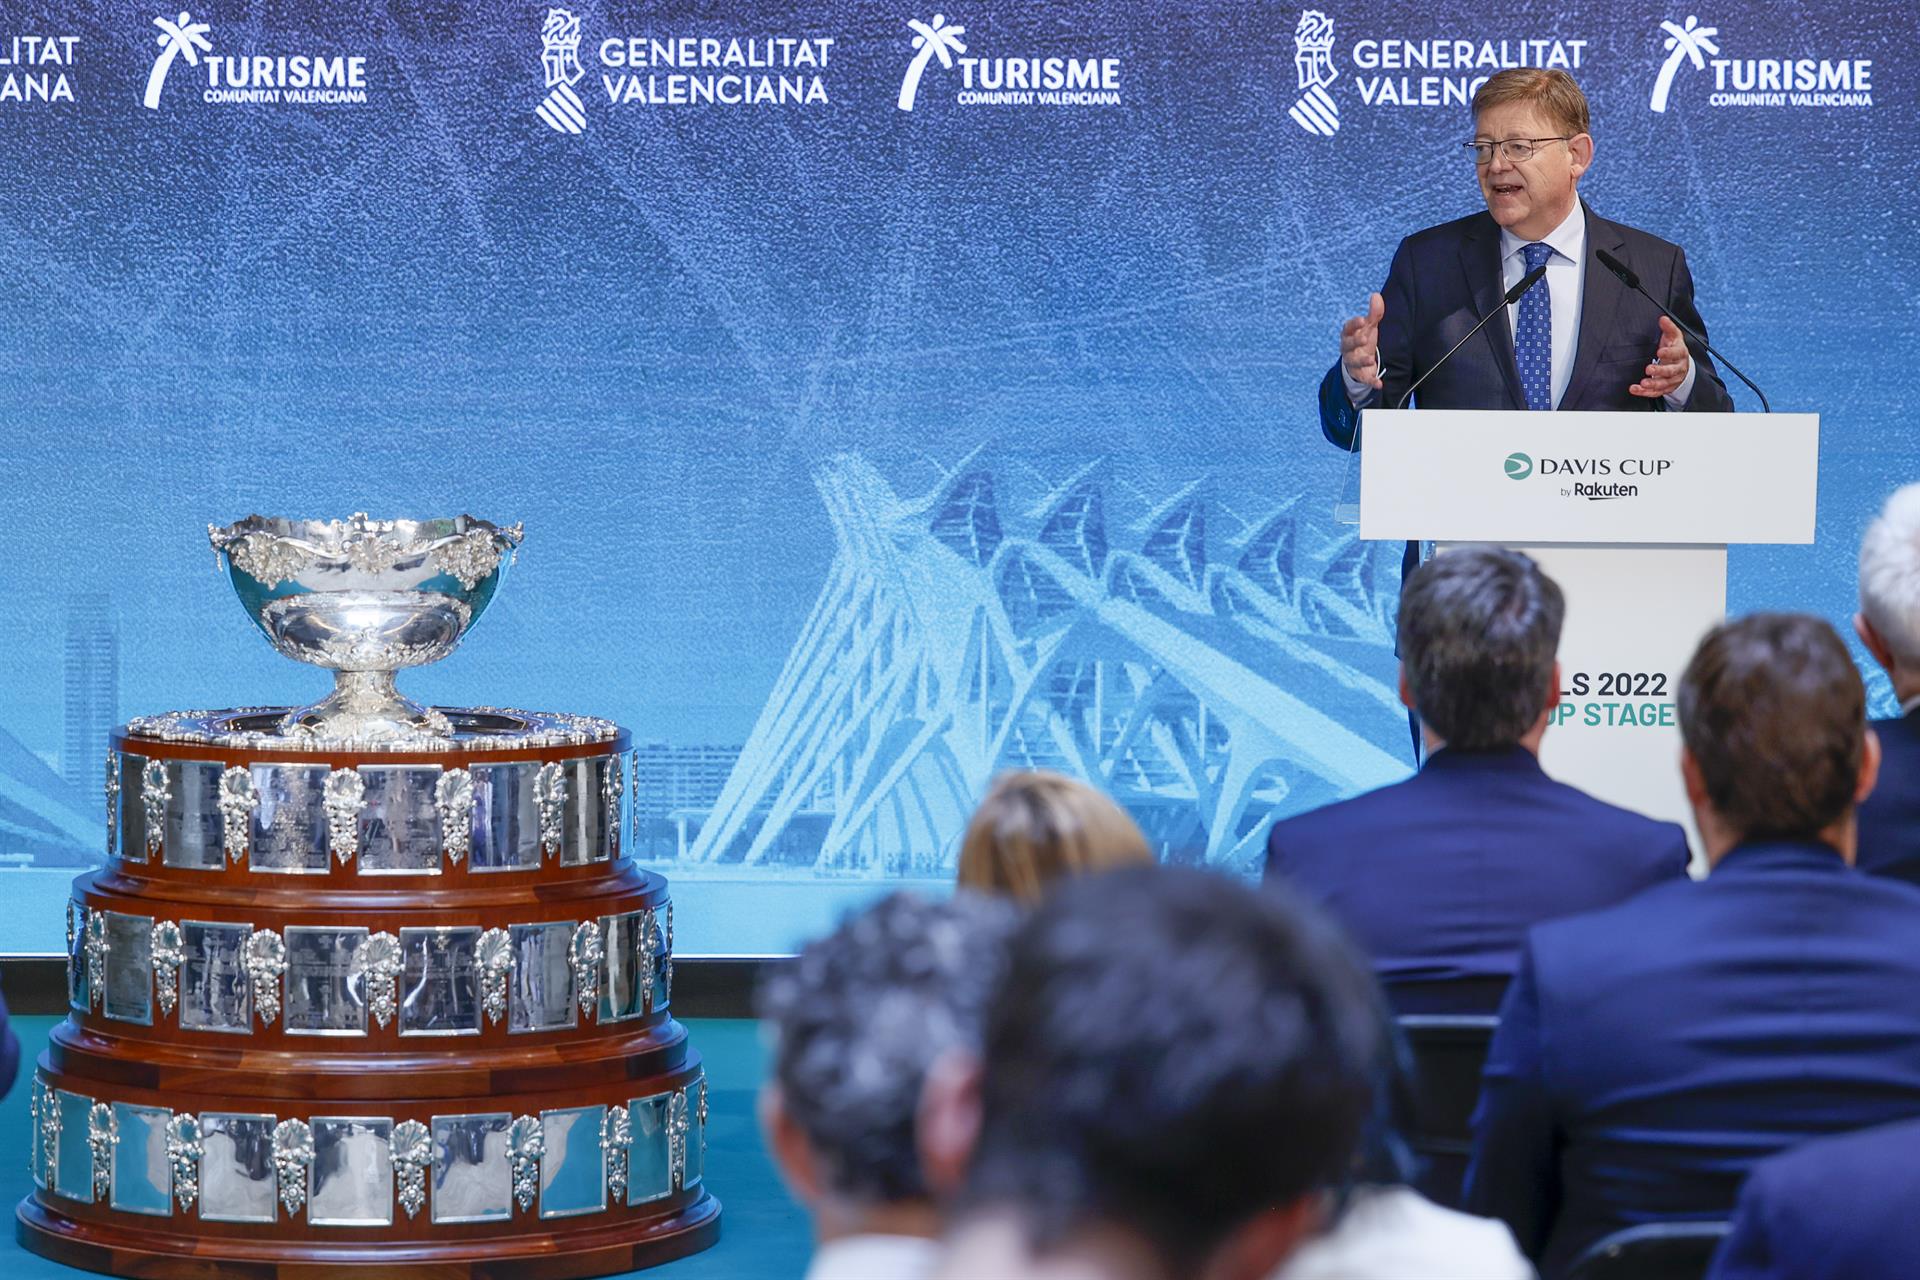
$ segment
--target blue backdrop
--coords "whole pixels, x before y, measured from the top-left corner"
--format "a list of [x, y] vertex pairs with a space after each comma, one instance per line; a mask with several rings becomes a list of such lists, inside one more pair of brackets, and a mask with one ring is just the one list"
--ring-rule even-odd
[[452, 659], [402, 679], [418, 697], [605, 713], [646, 743], [634, 795], [641, 851], [675, 877], [685, 951], [779, 950], [881, 880], [947, 877], [964, 813], [994, 770], [1037, 763], [1099, 777], [1174, 857], [1247, 866], [1266, 818], [1391, 778], [1406, 767], [1389, 636], [1398, 551], [1358, 545], [1331, 517], [1343, 460], [1318, 438], [1313, 387], [1403, 234], [1477, 207], [1463, 100], [1479, 77], [1514, 61], [1568, 66], [1593, 102], [1598, 161], [1581, 188], [1597, 210], [1685, 245], [1712, 334], [1785, 407], [1824, 414], [1819, 543], [1734, 554], [1732, 602], [1849, 614], [1856, 539], [1886, 490], [1920, 473], [1904, 369], [1916, 352], [1914, 10], [1909, 5], [1613, 4], [1341, 5], [970, 3], [945, 10], [878, 3], [241, 3], [205, 8], [26, 0], [1, 12], [0, 445], [9, 551], [0, 561], [0, 856], [27, 906], [0, 919], [0, 949], [59, 950], [64, 877], [100, 853], [99, 761], [107, 722], [163, 708], [309, 700], [326, 680], [273, 655], [230, 599], [201, 531], [244, 515], [453, 514], [526, 522], [527, 543], [492, 611]]

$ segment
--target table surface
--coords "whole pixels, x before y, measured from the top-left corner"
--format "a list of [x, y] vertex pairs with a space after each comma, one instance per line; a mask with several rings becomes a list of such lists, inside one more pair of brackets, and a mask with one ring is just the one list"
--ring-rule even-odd
[[[800, 1276], [812, 1251], [806, 1215], [785, 1194], [763, 1147], [755, 1118], [754, 1099], [765, 1069], [765, 1053], [752, 1021], [687, 1019], [686, 1027], [705, 1061], [709, 1084], [708, 1187], [723, 1204], [722, 1238], [712, 1250], [637, 1274], [656, 1280], [770, 1280]], [[0, 1105], [0, 1170], [7, 1174], [1, 1185], [10, 1206], [32, 1188], [27, 1176], [30, 1118], [28, 1063], [38, 1058], [57, 1017], [18, 1017], [11, 1023], [22, 1041], [22, 1073]], [[10, 1221], [0, 1236], [0, 1276], [8, 1280], [72, 1280], [92, 1274], [52, 1263], [20, 1248]]]

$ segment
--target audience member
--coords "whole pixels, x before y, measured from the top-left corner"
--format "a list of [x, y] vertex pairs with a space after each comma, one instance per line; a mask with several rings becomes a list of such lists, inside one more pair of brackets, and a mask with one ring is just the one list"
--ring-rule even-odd
[[1901, 715], [1873, 723], [1882, 747], [1881, 777], [1873, 793], [1860, 807], [1858, 865], [1864, 870], [1920, 883], [1920, 483], [1893, 493], [1863, 539], [1859, 565], [1860, 611], [1853, 620], [1861, 641], [1890, 678]]
[[1706, 1280], [1911, 1280], [1920, 1264], [1920, 1145], [1920, 1123], [1907, 1122], [1814, 1141], [1762, 1162], [1748, 1179], [1740, 1195], [1731, 1233], [1719, 1252]]
[[898, 893], [851, 917], [774, 974], [761, 991], [761, 1011], [772, 1040], [771, 1076], [761, 1095], [760, 1112], [766, 1140], [787, 1185], [812, 1216], [817, 1250], [807, 1280], [908, 1280], [929, 1273], [936, 1259], [940, 1221], [920, 1171], [914, 1124], [928, 1067], [954, 1049], [976, 1052], [985, 1003], [1001, 968], [1003, 945], [1017, 914], [1008, 904], [965, 892], [943, 903]]
[[1142, 867], [1065, 880], [1035, 909], [1008, 946], [1008, 969], [988, 1013], [983, 1061], [938, 1073], [930, 1086], [922, 1144], [943, 1185], [963, 1176], [942, 1276], [954, 1280], [1072, 1278], [1082, 1280], [1263, 1280], [1319, 1226], [1330, 1187], [1345, 1179], [1371, 1106], [1370, 1068], [1378, 1052], [1376, 998], [1363, 967], [1332, 924], [1283, 895], [1257, 893], [1217, 874], [1183, 868]]
[[1414, 570], [1404, 585], [1398, 616], [1401, 697], [1422, 719], [1431, 753], [1422, 769], [1408, 780], [1274, 824], [1266, 872], [1333, 910], [1367, 950], [1391, 1001], [1401, 1013], [1492, 1014], [1513, 975], [1525, 930], [1542, 921], [1608, 906], [1653, 885], [1680, 881], [1690, 856], [1682, 828], [1606, 804], [1545, 774], [1536, 755], [1561, 691], [1556, 651], [1565, 608], [1560, 590], [1527, 556], [1497, 547], [1467, 547], [1443, 554]]
[[1675, 881], [1601, 912], [1538, 926], [1530, 935], [1486, 1065], [1466, 1195], [1467, 1208], [1501, 1217], [1550, 1277], [1608, 1232], [1642, 1223], [1726, 1218], [1743, 1178], [1756, 1162], [1807, 1138], [1920, 1116], [1920, 889], [1854, 871], [1855, 806], [1873, 787], [1879, 751], [1865, 723], [1863, 682], [1830, 626], [1805, 615], [1761, 614], [1719, 626], [1699, 645], [1677, 689], [1684, 781], [1712, 869], [1703, 882]]
[[1105, 794], [1084, 783], [1051, 772], [1025, 771], [1006, 774], [997, 779], [973, 816], [963, 838], [957, 877], [961, 887], [1010, 897], [1027, 907], [1035, 904], [1064, 876], [1153, 862], [1153, 856], [1142, 833], [1128, 815]]

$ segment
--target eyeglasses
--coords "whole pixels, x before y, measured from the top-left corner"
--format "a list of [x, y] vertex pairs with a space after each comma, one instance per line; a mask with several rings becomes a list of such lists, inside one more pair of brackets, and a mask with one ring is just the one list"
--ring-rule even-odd
[[1507, 162], [1516, 164], [1530, 161], [1543, 144], [1555, 141], [1570, 141], [1573, 134], [1546, 138], [1514, 138], [1494, 141], [1474, 141], [1462, 144], [1471, 153], [1476, 167], [1490, 164], [1496, 147]]

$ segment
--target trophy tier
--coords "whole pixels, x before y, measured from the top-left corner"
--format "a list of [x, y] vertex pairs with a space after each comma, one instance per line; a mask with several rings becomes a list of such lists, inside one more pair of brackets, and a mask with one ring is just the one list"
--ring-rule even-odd
[[493, 709], [439, 708], [450, 734], [352, 747], [282, 731], [285, 707], [152, 716], [115, 732], [105, 768], [108, 864], [76, 878], [67, 911], [69, 1019], [55, 1030], [31, 1082], [33, 1191], [16, 1212], [22, 1245], [55, 1260], [96, 1271], [137, 1276], [511, 1275], [562, 1280], [646, 1267], [703, 1249], [718, 1238], [720, 1207], [704, 1186], [707, 1080], [671, 1005], [674, 925], [666, 881], [623, 857], [630, 739], [604, 720]]

